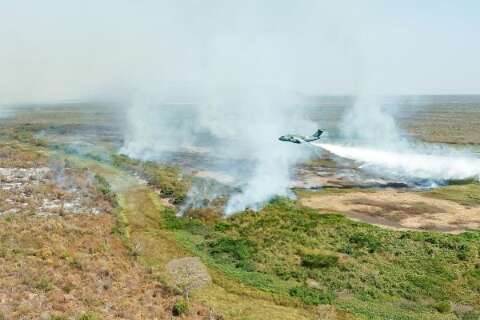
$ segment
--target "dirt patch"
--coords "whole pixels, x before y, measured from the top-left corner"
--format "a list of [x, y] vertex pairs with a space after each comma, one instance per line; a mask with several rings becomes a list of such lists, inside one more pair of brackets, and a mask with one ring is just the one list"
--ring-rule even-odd
[[376, 192], [359, 192], [332, 194], [326, 195], [311, 193], [300, 199], [301, 204], [310, 207], [323, 211], [336, 212], [341, 212], [354, 219], [381, 226], [398, 229], [409, 229], [434, 230], [455, 233], [480, 228], [480, 208], [470, 208], [454, 202], [446, 200], [425, 198], [421, 193], [393, 190], [380, 190]]

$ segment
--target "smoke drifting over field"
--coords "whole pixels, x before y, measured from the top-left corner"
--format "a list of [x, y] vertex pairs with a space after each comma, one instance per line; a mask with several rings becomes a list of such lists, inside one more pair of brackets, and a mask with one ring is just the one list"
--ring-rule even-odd
[[468, 154], [452, 154], [452, 151], [446, 150], [439, 150], [425, 148], [421, 149], [417, 149], [413, 148], [394, 151], [390, 150], [386, 151], [373, 147], [365, 147], [317, 143], [315, 145], [324, 149], [338, 156], [353, 160], [358, 161], [363, 169], [385, 177], [405, 179], [419, 179], [428, 180], [432, 182], [440, 182], [450, 180], [476, 179], [480, 181], [480, 159]]
[[349, 1], [327, 4], [311, 1], [292, 2], [288, 1], [172, 1], [85, 1], [75, 4], [52, 0], [32, 4], [21, 0], [5, 6], [0, 14], [5, 32], [0, 33], [2, 45], [0, 56], [0, 103], [67, 101], [71, 100], [116, 102], [126, 106], [125, 144], [121, 152], [142, 159], [163, 159], [168, 153], [189, 150], [206, 150], [221, 158], [235, 158], [253, 165], [246, 171], [235, 167], [223, 168], [237, 179], [241, 192], [233, 196], [226, 208], [227, 212], [258, 206], [276, 194], [286, 195], [292, 165], [309, 155], [304, 150], [281, 144], [276, 138], [289, 131], [310, 134], [317, 127], [296, 110], [303, 95], [327, 92], [345, 92], [355, 87], [357, 56], [351, 30], [347, 21], [354, 21]]
[[[279, 142], [277, 137], [289, 132], [309, 134], [317, 129], [316, 124], [309, 121], [301, 110], [302, 100], [300, 92], [315, 92], [324, 80], [320, 75], [324, 73], [335, 49], [341, 49], [338, 57], [352, 67], [353, 57], [343, 54], [345, 46], [341, 41], [330, 39], [329, 14], [337, 15], [341, 6], [328, 7], [307, 1], [294, 6], [277, 2], [275, 4], [250, 1], [238, 3], [214, 2], [192, 8], [176, 5], [176, 10], [168, 13], [170, 21], [165, 25], [167, 41], [161, 56], [173, 57], [161, 72], [161, 79], [155, 92], [143, 92], [141, 97], [136, 97], [128, 112], [129, 127], [123, 152], [134, 157], [146, 159], [160, 159], [171, 152], [193, 151], [204, 151], [221, 159], [234, 159], [230, 167], [222, 166], [222, 171], [232, 176], [241, 191], [231, 196], [225, 208], [227, 214], [249, 208], [256, 209], [275, 195], [288, 195], [291, 170], [295, 164], [309, 156], [309, 148], [300, 148]], [[335, 29], [335, 37], [342, 36], [342, 27]], [[188, 24], [178, 24], [178, 21], [188, 21]], [[333, 40], [327, 47], [325, 40]]]
[[[440, 91], [437, 82], [420, 77], [416, 84], [410, 70], [418, 70], [417, 75], [435, 74], [439, 68], [452, 75], [442, 81], [442, 85], [451, 87], [453, 92], [475, 89], [466, 75], [474, 74], [478, 53], [475, 41], [457, 42], [457, 34], [478, 34], [455, 21], [445, 20], [446, 16], [431, 14], [432, 8], [409, 7], [402, 12], [376, 2], [340, 1], [267, 1], [245, 0], [241, 1], [159, 0], [132, 1], [117, 0], [69, 2], [56, 0], [32, 1], [18, 0], [5, 2], [0, 13], [2, 28], [0, 35], [0, 105], [23, 102], [80, 101], [112, 101], [124, 106], [118, 112], [126, 112], [125, 143], [121, 151], [140, 159], [162, 159], [173, 152], [206, 151], [220, 159], [235, 159], [246, 167], [222, 164], [222, 171], [234, 177], [240, 191], [231, 198], [226, 208], [228, 213], [250, 207], [256, 208], [275, 195], [287, 195], [291, 168], [309, 156], [309, 149], [277, 142], [278, 136], [287, 133], [311, 134], [317, 128], [300, 109], [303, 97], [324, 94], [355, 94], [372, 78], [380, 78], [369, 93], [402, 93], [421, 87], [423, 92]], [[360, 101], [346, 117], [342, 130], [346, 138], [366, 140], [371, 145], [389, 146], [401, 140], [392, 118], [368, 98]], [[432, 38], [428, 28], [432, 16], [442, 18], [438, 25], [459, 28], [462, 32], [450, 33], [440, 28], [439, 39]], [[451, 51], [467, 53], [464, 65], [443, 62], [441, 57], [450, 59]], [[411, 36], [413, 30], [419, 39]]]
[[396, 102], [391, 98], [387, 99], [372, 95], [366, 95], [358, 98], [355, 104], [345, 114], [340, 126], [342, 136], [347, 142], [342, 144], [326, 143], [317, 142], [312, 144], [324, 149], [337, 156], [356, 161], [360, 164], [360, 168], [366, 171], [379, 176], [398, 179], [408, 182], [422, 181], [428, 184], [433, 185], [451, 180], [475, 179], [480, 181], [480, 158], [465, 150], [461, 151], [452, 149], [445, 146], [441, 147], [419, 143], [407, 137], [405, 133], [398, 127], [394, 117]]

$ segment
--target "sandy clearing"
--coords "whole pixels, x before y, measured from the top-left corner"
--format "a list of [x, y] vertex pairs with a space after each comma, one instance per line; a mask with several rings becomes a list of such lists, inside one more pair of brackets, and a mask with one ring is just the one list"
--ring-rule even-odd
[[454, 202], [446, 200], [427, 198], [420, 193], [386, 189], [370, 193], [358, 192], [330, 195], [314, 194], [299, 199], [302, 205], [323, 211], [330, 211], [340, 212], [353, 219], [362, 221], [384, 227], [396, 229], [434, 230], [452, 233], [460, 233], [464, 231], [480, 228], [480, 207], [466, 207]]

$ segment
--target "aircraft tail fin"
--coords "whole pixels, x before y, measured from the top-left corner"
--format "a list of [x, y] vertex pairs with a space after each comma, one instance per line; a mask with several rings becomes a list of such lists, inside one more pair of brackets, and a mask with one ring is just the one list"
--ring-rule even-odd
[[319, 138], [320, 138], [320, 137], [323, 133], [324, 131], [320, 129], [318, 129], [312, 136], [312, 137]]

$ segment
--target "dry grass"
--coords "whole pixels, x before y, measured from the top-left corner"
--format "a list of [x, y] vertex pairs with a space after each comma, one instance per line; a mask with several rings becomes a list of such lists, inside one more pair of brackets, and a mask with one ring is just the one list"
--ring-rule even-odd
[[48, 162], [48, 157], [43, 153], [37, 150], [24, 146], [18, 144], [8, 143], [0, 144], [0, 168], [28, 168], [35, 167], [46, 166]]
[[[81, 163], [62, 158], [54, 157], [31, 146], [10, 143], [0, 146], [0, 271], [0, 318], [11, 319], [144, 319], [170, 319], [178, 295], [155, 279], [150, 269], [142, 267], [133, 256], [135, 246], [126, 246], [120, 237], [111, 231], [116, 229], [117, 220], [112, 214], [112, 204], [98, 188], [94, 171], [84, 168]], [[201, 319], [208, 315], [208, 310], [194, 302], [184, 319]]]
[[105, 319], [127, 318], [132, 319], [161, 319], [168, 318], [169, 311], [173, 302], [172, 298], [159, 283], [151, 280], [145, 270], [130, 261], [127, 251], [118, 238], [110, 233], [114, 223], [111, 215], [88, 216], [76, 215], [55, 218], [41, 219], [30, 216], [17, 216], [11, 219], [0, 219], [1, 266], [0, 271], [0, 312], [9, 319], [19, 318], [30, 319], [38, 318], [42, 313], [67, 317], [75, 317], [85, 312], [92, 312]]

